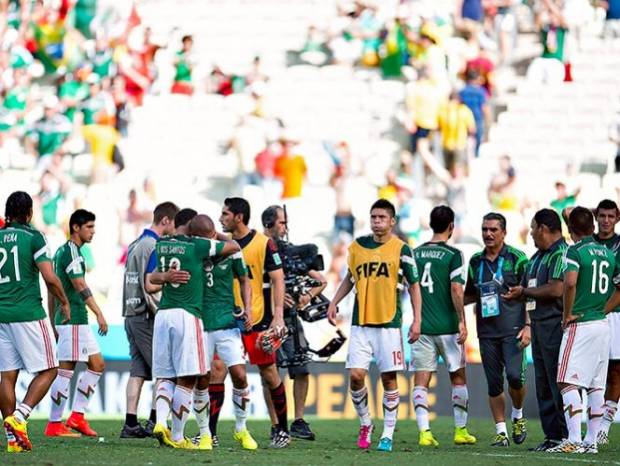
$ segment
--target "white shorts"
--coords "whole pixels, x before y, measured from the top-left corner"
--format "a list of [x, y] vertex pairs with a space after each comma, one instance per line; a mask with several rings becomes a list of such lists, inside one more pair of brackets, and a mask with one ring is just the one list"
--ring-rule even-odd
[[557, 382], [574, 385], [585, 388], [596, 388], [605, 389], [609, 357], [609, 347], [610, 341], [609, 326], [606, 320], [599, 320], [570, 325], [564, 332], [559, 353]]
[[153, 376], [157, 378], [170, 378], [203, 375], [209, 371], [209, 364], [206, 351], [207, 347], [201, 319], [180, 308], [158, 310], [155, 316], [153, 335]]
[[90, 355], [100, 353], [100, 348], [89, 325], [57, 325], [56, 328], [58, 335], [57, 352], [59, 361], [71, 361], [75, 362], [80, 361], [87, 362]]
[[58, 361], [56, 355], [56, 344], [52, 328], [48, 317], [37, 321], [9, 323], [0, 323], [0, 371], [8, 371], [24, 369], [33, 374], [58, 366]]
[[378, 369], [382, 373], [386, 372], [401, 371], [404, 369], [404, 360], [402, 346], [402, 336], [400, 328], [384, 328], [357, 326], [352, 326], [349, 340], [349, 344], [346, 362], [346, 369], [358, 368], [368, 370], [374, 356]]
[[620, 312], [613, 312], [608, 314], [607, 321], [609, 325], [610, 333], [610, 343], [609, 360], [620, 360]]
[[205, 332], [205, 337], [208, 347], [208, 360], [212, 361], [215, 354], [222, 360], [227, 367], [238, 365], [245, 364], [245, 350], [239, 329], [236, 328], [232, 329], [227, 329]]
[[441, 355], [449, 372], [452, 373], [466, 366], [464, 345], [457, 343], [458, 334], [447, 334], [445, 335], [421, 335], [419, 339], [411, 345], [411, 361], [409, 369], [414, 372], [419, 371], [437, 372], [437, 359]]

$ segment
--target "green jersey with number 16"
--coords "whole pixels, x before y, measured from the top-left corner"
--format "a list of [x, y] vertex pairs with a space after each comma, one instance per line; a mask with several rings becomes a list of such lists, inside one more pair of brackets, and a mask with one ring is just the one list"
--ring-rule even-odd
[[45, 238], [40, 232], [29, 226], [17, 223], [10, 223], [6, 227], [0, 230], [0, 323], [10, 323], [34, 321], [42, 319], [46, 316], [42, 304], [37, 263], [51, 261], [49, 250]]
[[614, 287], [616, 283], [620, 282], [619, 270], [613, 252], [604, 246], [598, 243], [591, 236], [585, 238], [568, 248], [564, 260], [565, 266], [564, 273], [574, 271], [578, 272], [575, 300], [571, 314], [578, 316], [577, 322], [584, 322], [605, 319], [604, 309], [609, 293], [609, 289]]
[[224, 247], [224, 242], [182, 235], [176, 235], [159, 239], [156, 244], [158, 271], [165, 272], [172, 268], [189, 272], [190, 278], [188, 282], [183, 284], [166, 283], [163, 287], [159, 310], [178, 308], [183, 309], [200, 318], [202, 317], [203, 281], [203, 262], [209, 258], [220, 254]]
[[441, 335], [458, 333], [458, 317], [452, 301], [451, 283], [465, 284], [465, 270], [463, 256], [459, 250], [448, 245], [444, 242], [426, 242], [414, 250], [414, 256], [418, 270], [421, 275], [420, 283], [422, 298], [422, 316], [421, 333], [427, 335]]

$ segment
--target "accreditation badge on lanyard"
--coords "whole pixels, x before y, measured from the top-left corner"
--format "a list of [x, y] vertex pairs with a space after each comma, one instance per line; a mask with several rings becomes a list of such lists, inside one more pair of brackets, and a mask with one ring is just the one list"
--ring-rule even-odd
[[[492, 280], [487, 282], [483, 282], [483, 264], [481, 263], [479, 267], [479, 286], [481, 302], [481, 316], [484, 318], [495, 317], [500, 315], [500, 309], [499, 290], [503, 283], [503, 274], [502, 270], [504, 261], [504, 257], [499, 257], [497, 271], [492, 274]], [[492, 271], [487, 262], [483, 260], [484, 264], [488, 268], [491, 273]]]

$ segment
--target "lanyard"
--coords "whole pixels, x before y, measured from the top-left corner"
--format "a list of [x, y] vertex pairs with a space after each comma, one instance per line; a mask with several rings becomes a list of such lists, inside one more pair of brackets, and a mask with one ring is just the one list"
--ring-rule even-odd
[[[530, 265], [529, 270], [529, 278], [538, 278], [539, 271], [542, 264], [548, 251], [545, 251], [542, 255], [538, 256], [534, 262]], [[536, 271], [534, 275], [534, 268], [536, 265]]]
[[480, 286], [483, 282], [483, 268], [482, 263], [484, 262], [489, 271], [492, 275], [492, 280], [501, 283], [503, 274], [502, 267], [503, 269], [504, 257], [501, 255], [498, 261], [497, 271], [494, 273], [491, 267], [486, 260], [487, 259], [482, 258], [479, 267], [479, 277], [478, 282]]

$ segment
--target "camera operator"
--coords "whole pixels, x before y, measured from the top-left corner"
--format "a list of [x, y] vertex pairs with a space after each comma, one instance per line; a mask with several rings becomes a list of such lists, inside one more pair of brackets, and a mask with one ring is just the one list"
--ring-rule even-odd
[[[292, 436], [300, 439], [315, 440], [315, 435], [311, 430], [308, 424], [303, 418], [309, 382], [309, 376], [308, 363], [288, 367], [289, 376], [293, 381], [293, 390], [295, 410], [295, 420], [291, 425], [290, 432]], [[309, 270], [307, 274], [312, 279], [318, 281], [320, 285], [310, 289], [307, 293], [300, 295], [296, 300], [287, 291], [284, 302], [284, 314], [285, 324], [290, 328], [295, 326], [298, 330], [298, 336], [301, 347], [307, 347], [302, 324], [298, 316], [291, 316], [290, 310], [294, 307], [302, 311], [315, 297], [320, 295], [327, 285], [325, 277], [317, 271]], [[287, 235], [287, 221], [284, 209], [276, 204], [267, 208], [262, 214], [261, 219], [264, 229], [264, 234], [277, 243], [283, 241]], [[295, 339], [291, 336], [284, 341], [277, 353], [279, 366], [283, 359], [290, 360], [296, 357]], [[274, 418], [275, 414], [273, 407], [269, 404], [270, 417]], [[284, 256], [282, 261], [286, 262]]]

